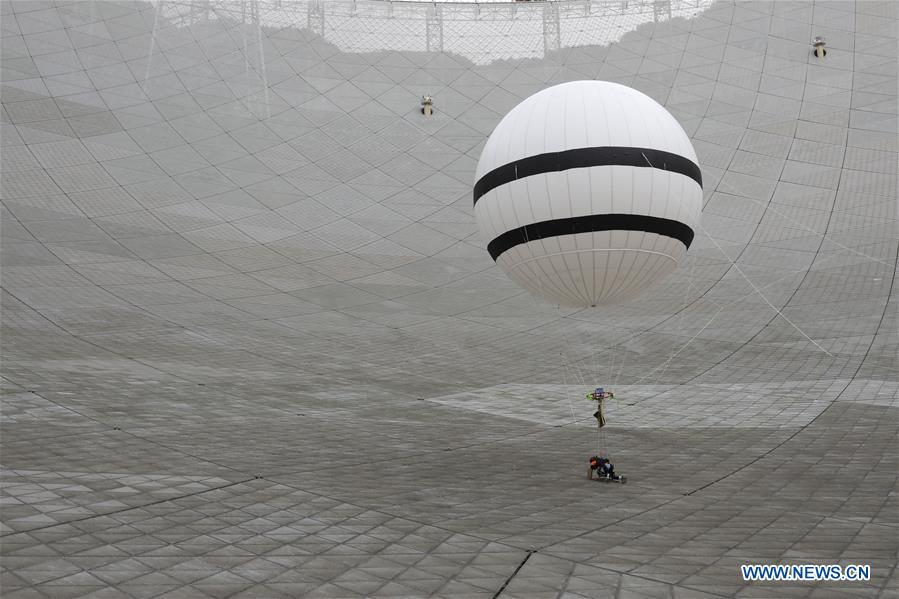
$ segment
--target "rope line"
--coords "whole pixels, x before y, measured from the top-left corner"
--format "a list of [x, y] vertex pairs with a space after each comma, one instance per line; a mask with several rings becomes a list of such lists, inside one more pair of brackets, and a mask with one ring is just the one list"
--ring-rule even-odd
[[768, 299], [748, 277], [743, 272], [736, 263], [727, 254], [716, 240], [700, 224], [698, 225], [705, 234], [712, 241], [734, 268], [746, 281], [761, 298], [783, 319], [820, 350], [831, 358], [836, 357], [825, 349], [788, 318], [776, 307]]

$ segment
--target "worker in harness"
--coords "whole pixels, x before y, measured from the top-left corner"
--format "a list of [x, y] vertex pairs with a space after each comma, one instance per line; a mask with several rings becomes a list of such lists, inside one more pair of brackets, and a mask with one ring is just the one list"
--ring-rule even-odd
[[621, 478], [614, 473], [614, 466], [606, 456], [603, 455], [599, 456], [592, 456], [589, 461], [590, 465], [590, 469], [587, 476], [592, 479], [592, 474], [595, 470], [599, 479], [605, 478], [609, 480], [617, 481]]
[[598, 387], [593, 391], [586, 394], [588, 400], [597, 402], [597, 409], [593, 415], [596, 419], [598, 424], [598, 428], [605, 426], [604, 405], [604, 400], [614, 398], [614, 393], [610, 391], [606, 392], [602, 387]]
[[[614, 466], [606, 455], [604, 451], [600, 451], [598, 455], [592, 456], [589, 460], [588, 478], [592, 479], [594, 470], [599, 480], [620, 482], [618, 483], [626, 484], [626, 477], [615, 473]], [[588, 400], [597, 402], [597, 409], [593, 415], [596, 418], [598, 426], [597, 436], [601, 439], [604, 446], [604, 433], [601, 429], [605, 426], [604, 405], [605, 400], [614, 398], [614, 393], [610, 391], [605, 391], [602, 387], [598, 387], [593, 391], [586, 394]]]

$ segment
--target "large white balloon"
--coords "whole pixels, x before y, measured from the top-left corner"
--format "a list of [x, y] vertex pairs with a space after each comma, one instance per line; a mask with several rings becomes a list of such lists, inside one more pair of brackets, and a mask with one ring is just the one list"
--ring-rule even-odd
[[527, 98], [502, 119], [487, 141], [477, 166], [474, 190], [475, 216], [490, 253], [500, 267], [522, 287], [555, 303], [573, 306], [591, 306], [630, 298], [650, 284], [675, 269], [691, 244], [702, 207], [701, 175], [696, 155], [688, 136], [670, 114], [651, 98], [629, 87], [603, 81], [577, 81], [554, 86]]

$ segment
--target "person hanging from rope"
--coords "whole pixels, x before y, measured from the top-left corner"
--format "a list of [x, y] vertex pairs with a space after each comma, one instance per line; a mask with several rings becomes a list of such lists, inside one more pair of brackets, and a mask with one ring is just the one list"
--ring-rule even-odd
[[604, 400], [614, 398], [614, 393], [610, 391], [606, 392], [602, 387], [598, 387], [593, 391], [586, 394], [588, 400], [597, 402], [597, 409], [593, 415], [596, 419], [598, 424], [598, 428], [605, 426], [604, 405]]

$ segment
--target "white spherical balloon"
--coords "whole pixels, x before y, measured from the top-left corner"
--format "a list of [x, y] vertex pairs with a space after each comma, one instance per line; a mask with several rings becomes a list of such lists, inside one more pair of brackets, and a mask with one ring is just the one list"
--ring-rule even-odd
[[522, 287], [555, 303], [573, 306], [591, 306], [629, 298], [674, 269], [691, 244], [702, 207], [701, 175], [693, 145], [679, 124], [661, 105], [639, 91], [614, 83], [598, 81], [577, 81], [557, 85], [537, 93], [520, 103], [499, 123], [487, 141], [477, 166], [474, 190], [475, 216], [490, 253], [500, 267]]

